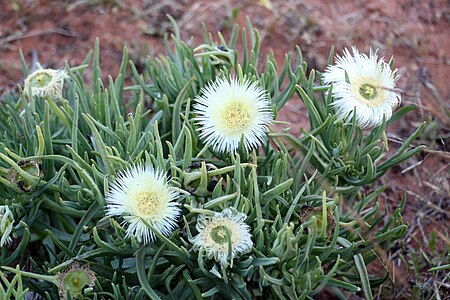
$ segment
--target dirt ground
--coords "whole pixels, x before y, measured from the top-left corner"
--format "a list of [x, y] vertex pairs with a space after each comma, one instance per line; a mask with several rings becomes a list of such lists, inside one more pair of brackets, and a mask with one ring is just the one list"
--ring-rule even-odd
[[[411, 226], [403, 242], [386, 254], [391, 262], [388, 266], [392, 275], [388, 285], [395, 286], [385, 294], [380, 293], [379, 298], [396, 299], [410, 297], [412, 288], [418, 284], [417, 274], [404, 259], [409, 249], [424, 250], [429, 256], [439, 256], [436, 252], [427, 252], [425, 244], [434, 231], [439, 249], [449, 244], [448, 234], [450, 191], [449, 183], [450, 109], [450, 53], [450, 0], [402, 0], [398, 1], [382, 0], [371, 1], [349, 0], [288, 0], [202, 1], [180, 0], [80, 0], [76, 1], [14, 0], [2, 0], [0, 15], [0, 94], [23, 83], [19, 53], [21, 48], [28, 65], [35, 66], [38, 61], [45, 67], [62, 68], [66, 60], [71, 65], [78, 65], [93, 46], [95, 37], [100, 37], [102, 70], [106, 74], [117, 74], [122, 55], [122, 46], [127, 45], [133, 62], [142, 67], [146, 56], [165, 54], [162, 36], [171, 29], [166, 14], [175, 17], [186, 41], [193, 35], [198, 44], [201, 38], [201, 24], [205, 23], [211, 32], [221, 31], [227, 37], [234, 22], [244, 26], [247, 15], [262, 36], [262, 55], [266, 55], [271, 47], [278, 61], [282, 63], [285, 53], [293, 50], [299, 45], [309, 66], [320, 71], [326, 66], [329, 50], [334, 45], [338, 54], [345, 47], [355, 45], [363, 52], [378, 48], [380, 55], [388, 59], [393, 55], [401, 77], [397, 85], [403, 90], [402, 105], [415, 104], [417, 108], [387, 133], [393, 150], [425, 119], [429, 125], [415, 145], [424, 144], [428, 146], [425, 151], [391, 171], [381, 181], [388, 186], [382, 202], [392, 210], [397, 208], [403, 193], [409, 195], [404, 218]], [[298, 125], [294, 129], [305, 125], [306, 111], [300, 100], [295, 99], [287, 104], [280, 118]], [[423, 281], [427, 284], [436, 285], [435, 278], [424, 276]], [[445, 295], [449, 296], [449, 283], [439, 286]]]

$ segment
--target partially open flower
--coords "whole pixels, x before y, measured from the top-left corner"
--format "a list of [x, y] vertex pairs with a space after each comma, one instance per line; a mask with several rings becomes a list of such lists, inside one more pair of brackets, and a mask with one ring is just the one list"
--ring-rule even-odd
[[217, 213], [213, 216], [200, 215], [198, 218], [196, 228], [199, 233], [192, 241], [195, 250], [204, 250], [208, 258], [214, 257], [216, 261], [220, 263], [223, 268], [229, 267], [231, 260], [231, 267], [234, 258], [240, 254], [244, 254], [250, 252], [253, 246], [250, 231], [250, 227], [244, 222], [247, 216], [242, 213], [235, 213], [230, 209], [224, 209], [221, 213]]
[[119, 174], [116, 181], [111, 185], [111, 189], [107, 195], [106, 199], [107, 203], [107, 216], [121, 216], [128, 225], [126, 237], [133, 235], [137, 238], [139, 242], [149, 243], [155, 239], [155, 235], [145, 223], [146, 222], [154, 227], [159, 232], [167, 236], [172, 232], [176, 225], [176, 221], [180, 211], [178, 207], [178, 203], [174, 201], [177, 193], [166, 181], [164, 172], [156, 171], [152, 167], [139, 165], [140, 166], [134, 166], [124, 171]]
[[30, 74], [25, 80], [24, 87], [25, 92], [28, 92], [31, 88], [31, 96], [36, 97], [46, 97], [57, 98], [62, 96], [62, 91], [66, 74], [63, 69], [58, 70], [50, 69], [39, 69]]
[[358, 124], [362, 127], [371, 127], [376, 126], [382, 123], [384, 117], [388, 120], [392, 115], [393, 109], [397, 107], [401, 101], [400, 90], [395, 87], [395, 83], [399, 77], [382, 58], [378, 60], [376, 51], [371, 51], [369, 56], [362, 54], [353, 46], [353, 55], [345, 48], [343, 57], [337, 56], [335, 65], [328, 66], [323, 76], [324, 82], [333, 85], [332, 92], [334, 98], [333, 105], [340, 116], [350, 121], [353, 116], [352, 112], [356, 109], [356, 119]]
[[12, 242], [11, 235], [10, 237], [13, 228], [14, 218], [13, 214], [7, 205], [1, 205], [0, 208], [0, 238], [1, 236], [0, 243], [0, 247], [4, 246], [4, 245]]
[[86, 288], [94, 286], [96, 278], [95, 273], [90, 269], [88, 265], [80, 266], [78, 262], [73, 262], [69, 269], [56, 275], [55, 279], [59, 289], [59, 295], [61, 299], [67, 299], [67, 292], [68, 290], [72, 298], [73, 297], [82, 294], [83, 290]]
[[201, 96], [197, 97], [194, 107], [197, 116], [195, 119], [200, 133], [200, 137], [204, 139], [206, 143], [211, 143], [212, 147], [217, 151], [224, 152], [235, 152], [243, 138], [244, 148], [248, 150], [258, 147], [266, 137], [268, 130], [268, 126], [273, 120], [271, 104], [268, 99], [267, 92], [263, 89], [255, 82], [246, 81], [242, 82], [235, 78], [229, 79], [218, 79], [201, 90]]

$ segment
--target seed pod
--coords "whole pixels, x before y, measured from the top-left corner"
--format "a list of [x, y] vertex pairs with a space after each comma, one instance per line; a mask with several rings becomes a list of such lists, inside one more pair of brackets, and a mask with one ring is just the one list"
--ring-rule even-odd
[[[30, 182], [25, 178], [24, 178], [18, 173], [16, 169], [10, 168], [8, 175], [9, 180], [17, 186], [21, 190], [25, 192], [29, 192], [33, 190], [36, 185], [36, 182]], [[34, 160], [26, 160], [18, 162], [18, 165], [21, 169], [29, 174], [34, 177], [41, 178], [43, 177], [42, 164], [40, 161]]]
[[[315, 217], [316, 227], [318, 231], [318, 235], [325, 235], [328, 239], [334, 231], [335, 225], [335, 219], [331, 211], [327, 210], [326, 231], [325, 233], [321, 233], [323, 221], [324, 222], [322, 213], [323, 207], [314, 207], [306, 205], [301, 207], [301, 223], [304, 224], [313, 220], [313, 217]], [[308, 232], [313, 229], [309, 226], [304, 229]]]
[[197, 196], [206, 196], [210, 195], [219, 181], [221, 176], [216, 175], [212, 176], [208, 175], [208, 171], [217, 170], [216, 166], [210, 163], [200, 162], [193, 162], [184, 172], [184, 180], [183, 184], [186, 190], [190, 193]]

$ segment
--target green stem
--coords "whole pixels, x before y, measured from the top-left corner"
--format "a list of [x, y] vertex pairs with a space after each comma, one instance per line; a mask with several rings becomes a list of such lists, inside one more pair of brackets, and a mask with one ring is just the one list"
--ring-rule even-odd
[[23, 271], [13, 268], [5, 266], [0, 267], [5, 270], [9, 271], [15, 274], [20, 274], [18, 275], [29, 277], [31, 278], [44, 280], [50, 282], [54, 284], [56, 284], [56, 276], [52, 275], [49, 275], [37, 274], [29, 272]]

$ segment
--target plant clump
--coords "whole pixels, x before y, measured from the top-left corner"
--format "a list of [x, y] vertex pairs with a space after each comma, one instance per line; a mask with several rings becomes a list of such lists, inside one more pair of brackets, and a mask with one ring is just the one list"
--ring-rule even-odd
[[[100, 63], [99, 41], [80, 66], [67, 65], [59, 71], [42, 70], [30, 73], [23, 61], [25, 85], [20, 94], [5, 93], [0, 103], [0, 215], [2, 292], [21, 298], [28, 293], [50, 300], [68, 296], [82, 299], [310, 299], [325, 289], [337, 295], [361, 292], [366, 299], [372, 299], [372, 290], [386, 280], [369, 274], [367, 265], [380, 258], [379, 253], [404, 235], [407, 228], [400, 215], [407, 199], [399, 199], [399, 208], [387, 220], [378, 203], [380, 190], [373, 184], [391, 168], [418, 153], [423, 148], [410, 146], [425, 126], [417, 128], [396, 152], [389, 154], [386, 133], [388, 126], [412, 108], [406, 106], [393, 111], [401, 99], [393, 84], [398, 77], [388, 64], [377, 60], [375, 52], [367, 56], [354, 49], [352, 57], [347, 50], [333, 65], [333, 50], [326, 71], [309, 70], [300, 49], [286, 55], [284, 64], [278, 65], [272, 53], [261, 59], [259, 33], [249, 23], [242, 33], [242, 48], [236, 48], [240, 28], [234, 27], [228, 41], [220, 33], [216, 41], [205, 31], [203, 43], [197, 46], [182, 41], [176, 23], [171, 41], [166, 37], [167, 56], [148, 57], [142, 74], [129, 59], [126, 47], [118, 75], [104, 83]], [[299, 132], [277, 127], [280, 110], [297, 93], [308, 111], [310, 129]]]

